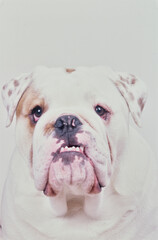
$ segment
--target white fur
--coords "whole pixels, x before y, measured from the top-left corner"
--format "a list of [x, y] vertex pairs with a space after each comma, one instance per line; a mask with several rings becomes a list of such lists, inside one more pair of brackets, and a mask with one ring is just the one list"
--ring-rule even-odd
[[[158, 237], [158, 217], [157, 164], [149, 147], [143, 139], [129, 124], [129, 110], [132, 111], [132, 115], [138, 124], [142, 108], [139, 104], [138, 98], [144, 96], [144, 102], [146, 97], [145, 88], [140, 80], [136, 81], [136, 94], [134, 90], [134, 84], [130, 85], [129, 79], [121, 78], [129, 86], [121, 91], [120, 87], [120, 73], [115, 73], [109, 68], [100, 67], [92, 68], [77, 68], [74, 72], [66, 73], [65, 69], [49, 69], [41, 67], [35, 70], [32, 75], [32, 82], [28, 81], [27, 87], [31, 87], [40, 93], [49, 106], [47, 111], [41, 118], [37, 124], [33, 136], [33, 149], [34, 157], [32, 170], [30, 166], [28, 159], [31, 142], [27, 142], [28, 137], [26, 127], [22, 117], [17, 118], [16, 134], [17, 146], [11, 162], [3, 194], [3, 199], [1, 205], [1, 213], [2, 235], [2, 240], [51, 240], [49, 239], [60, 240], [80, 239], [87, 240], [156, 240]], [[52, 143], [56, 146], [61, 143], [43, 134], [45, 124], [50, 122], [54, 123], [58, 117], [64, 114], [71, 114], [77, 116], [82, 123], [82, 129], [83, 133], [77, 135], [78, 141], [82, 141], [87, 147], [87, 154], [93, 161], [98, 177], [103, 186], [101, 193], [93, 195], [87, 194], [85, 191], [86, 187], [82, 189], [72, 186], [65, 186], [63, 190], [55, 197], [46, 197], [41, 191], [45, 185], [46, 177], [50, 160], [48, 156], [50, 156], [49, 151], [57, 151], [51, 147]], [[107, 122], [99, 117], [93, 109], [97, 104], [112, 109], [111, 120]], [[9, 118], [11, 122], [15, 110], [12, 106]], [[5, 91], [4, 100], [7, 106], [9, 104], [9, 100]], [[130, 90], [134, 96], [133, 103], [129, 98]], [[112, 157], [109, 147], [109, 141], [112, 152]]]

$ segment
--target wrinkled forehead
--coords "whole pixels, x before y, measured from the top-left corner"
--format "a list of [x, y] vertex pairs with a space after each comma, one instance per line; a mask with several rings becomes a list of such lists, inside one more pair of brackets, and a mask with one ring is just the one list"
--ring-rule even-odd
[[[69, 72], [64, 69], [60, 68], [47, 69], [47, 68], [37, 69], [34, 73], [34, 78], [33, 87], [47, 100], [49, 104], [53, 103], [59, 105], [66, 105], [87, 104], [90, 102], [96, 102], [100, 103], [105, 102], [110, 105], [118, 104], [118, 98], [122, 98], [120, 94], [111, 80], [112, 78], [116, 78], [116, 74], [112, 70], [108, 68], [106, 69], [101, 67], [91, 68], [85, 68], [81, 67]], [[117, 97], [117, 101], [115, 100]]]

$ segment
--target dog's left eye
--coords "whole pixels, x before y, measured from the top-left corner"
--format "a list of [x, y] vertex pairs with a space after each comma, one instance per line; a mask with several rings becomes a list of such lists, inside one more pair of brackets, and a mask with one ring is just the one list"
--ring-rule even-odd
[[36, 123], [39, 119], [41, 116], [43, 112], [42, 108], [40, 106], [36, 106], [36, 107], [32, 109], [31, 113], [32, 119], [33, 117], [33, 122]]
[[96, 113], [101, 117], [106, 120], [107, 118], [107, 116], [109, 112], [105, 109], [99, 105], [98, 104], [95, 108]]

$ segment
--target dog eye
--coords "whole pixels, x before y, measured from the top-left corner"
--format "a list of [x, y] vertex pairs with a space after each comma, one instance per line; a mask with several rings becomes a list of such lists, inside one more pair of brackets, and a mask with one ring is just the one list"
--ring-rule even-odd
[[34, 123], [38, 123], [37, 122], [41, 116], [43, 112], [42, 108], [40, 106], [36, 106], [36, 107], [32, 109], [31, 114], [32, 118]]
[[106, 120], [107, 118], [107, 116], [109, 112], [102, 107], [98, 105], [95, 107], [95, 109], [96, 113], [101, 117]]

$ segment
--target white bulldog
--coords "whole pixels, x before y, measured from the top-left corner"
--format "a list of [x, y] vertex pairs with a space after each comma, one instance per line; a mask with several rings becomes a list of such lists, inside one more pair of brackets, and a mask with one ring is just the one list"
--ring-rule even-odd
[[25, 74], [16, 79], [13, 79], [3, 87], [3, 99], [8, 112], [8, 118], [7, 127], [11, 124], [15, 111], [17, 120], [16, 129], [16, 148], [11, 163], [3, 193], [3, 199], [1, 205], [1, 225], [2, 239], [7, 240], [102, 240], [158, 240], [158, 223], [157, 164], [150, 149], [143, 139], [129, 124], [129, 111], [135, 122], [140, 126], [140, 116], [146, 100], [146, 89], [142, 81], [132, 75], [124, 73], [117, 73], [106, 67], [66, 69], [58, 68], [50, 69], [43, 67], [38, 67], [31, 75]]

